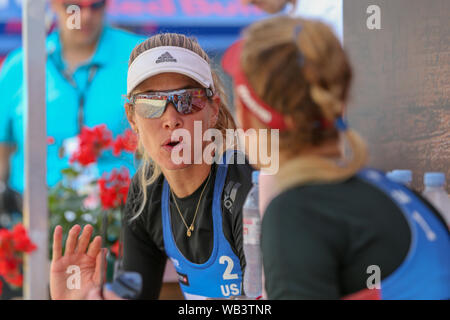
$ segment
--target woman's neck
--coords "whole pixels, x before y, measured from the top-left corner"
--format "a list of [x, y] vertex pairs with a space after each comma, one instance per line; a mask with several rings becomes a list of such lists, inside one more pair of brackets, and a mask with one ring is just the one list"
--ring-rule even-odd
[[188, 196], [195, 192], [202, 184], [207, 178], [209, 174], [211, 169], [211, 165], [205, 163], [198, 165], [192, 165], [184, 169], [174, 170], [162, 170], [165, 178], [168, 182], [171, 189], [175, 194], [179, 198], [183, 198]]

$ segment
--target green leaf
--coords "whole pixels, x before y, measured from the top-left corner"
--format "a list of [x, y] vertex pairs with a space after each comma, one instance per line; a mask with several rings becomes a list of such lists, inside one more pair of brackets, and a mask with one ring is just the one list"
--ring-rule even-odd
[[75, 178], [79, 176], [80, 172], [75, 169], [71, 167], [64, 169], [61, 170], [61, 173], [69, 178]]

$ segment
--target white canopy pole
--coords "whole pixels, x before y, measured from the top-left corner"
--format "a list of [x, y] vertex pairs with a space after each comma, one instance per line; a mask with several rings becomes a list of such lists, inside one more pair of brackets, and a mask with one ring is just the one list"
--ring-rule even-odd
[[27, 108], [26, 113], [25, 152], [25, 172], [24, 215], [24, 223], [29, 232], [32, 241], [37, 245], [37, 249], [26, 257], [24, 267], [24, 299], [48, 299], [49, 270], [48, 249], [48, 223], [47, 196], [46, 167], [47, 148], [46, 137], [46, 91], [45, 87], [46, 63], [45, 0], [23, 0], [22, 23], [22, 29], [24, 60], [24, 80], [25, 78]]

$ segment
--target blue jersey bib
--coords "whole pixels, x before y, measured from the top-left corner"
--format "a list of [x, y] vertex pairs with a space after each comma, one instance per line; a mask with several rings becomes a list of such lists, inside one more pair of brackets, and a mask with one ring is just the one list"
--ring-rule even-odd
[[218, 164], [215, 179], [213, 202], [212, 207], [214, 242], [211, 255], [205, 263], [201, 264], [194, 263], [185, 258], [176, 245], [172, 232], [169, 201], [170, 202], [168, 181], [164, 181], [162, 197], [162, 214], [163, 236], [166, 254], [172, 261], [179, 277], [180, 286], [186, 299], [198, 299], [227, 297], [241, 294], [242, 273], [239, 259], [233, 251], [229, 243], [223, 234], [221, 201], [228, 168], [226, 158], [231, 153], [224, 153], [223, 164]]
[[411, 243], [409, 251], [403, 263], [390, 275], [380, 282], [380, 299], [412, 299], [416, 300], [427, 299], [450, 299], [450, 236], [447, 228], [415, 194], [406, 187], [389, 180], [382, 173], [372, 169], [364, 169], [357, 176], [371, 184], [391, 198], [401, 210], [409, 225], [411, 232]]

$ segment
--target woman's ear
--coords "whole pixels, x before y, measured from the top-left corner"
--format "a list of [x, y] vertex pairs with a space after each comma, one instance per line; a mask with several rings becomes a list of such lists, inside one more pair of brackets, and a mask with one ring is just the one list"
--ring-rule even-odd
[[131, 127], [135, 133], [138, 133], [138, 128], [136, 122], [135, 114], [133, 105], [129, 103], [125, 103], [125, 105], [124, 105], [127, 118], [129, 123]]

